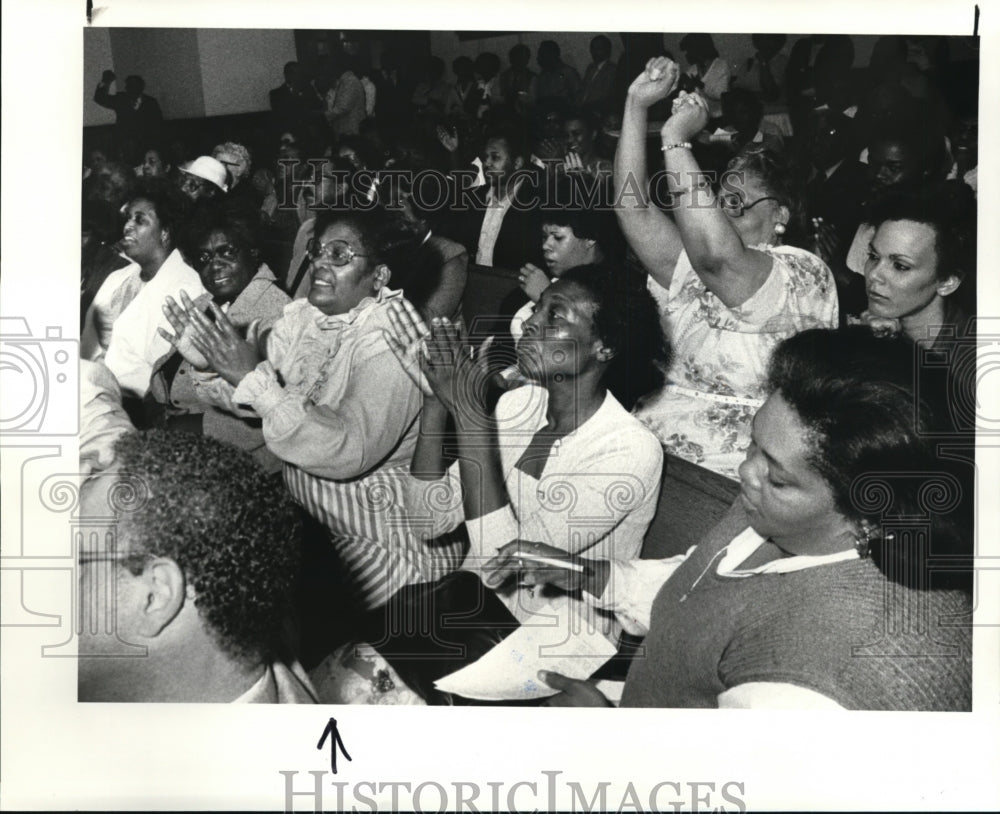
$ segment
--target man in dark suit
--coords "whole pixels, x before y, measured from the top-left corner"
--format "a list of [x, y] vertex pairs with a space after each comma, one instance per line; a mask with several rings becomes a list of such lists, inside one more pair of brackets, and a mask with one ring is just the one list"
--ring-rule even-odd
[[806, 135], [812, 166], [812, 175], [805, 187], [806, 210], [811, 222], [816, 252], [830, 267], [837, 283], [842, 314], [859, 312], [865, 305], [863, 278], [846, 270], [847, 251], [863, 216], [863, 205], [867, 197], [869, 187], [867, 167], [857, 160], [859, 147], [854, 120], [837, 111], [824, 107], [811, 112]]
[[476, 264], [515, 270], [528, 262], [542, 265], [541, 228], [538, 212], [538, 176], [529, 163], [527, 146], [523, 134], [512, 128], [498, 127], [488, 131], [481, 161], [486, 184], [463, 194], [455, 213], [453, 238], [464, 245]]
[[590, 47], [592, 62], [587, 66], [584, 77], [581, 104], [593, 107], [603, 113], [608, 112], [613, 105], [616, 70], [616, 64], [610, 60], [612, 45], [610, 39], [603, 35], [598, 35], [591, 40]]
[[276, 127], [280, 129], [299, 129], [310, 116], [322, 108], [322, 102], [314, 88], [303, 80], [299, 64], [293, 61], [284, 66], [284, 84], [269, 92], [270, 105], [274, 114]]
[[93, 98], [96, 103], [116, 112], [116, 139], [123, 158], [131, 164], [136, 164], [140, 152], [159, 139], [163, 119], [161, 110], [156, 99], [144, 93], [145, 83], [141, 76], [133, 75], [126, 77], [124, 92], [110, 93], [110, 85], [117, 80], [112, 70], [105, 70]]

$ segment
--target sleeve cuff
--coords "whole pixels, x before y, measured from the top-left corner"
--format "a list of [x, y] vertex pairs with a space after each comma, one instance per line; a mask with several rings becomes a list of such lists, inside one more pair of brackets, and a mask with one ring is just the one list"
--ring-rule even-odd
[[487, 514], [473, 520], [465, 521], [470, 541], [470, 548], [467, 562], [480, 557], [484, 560], [495, 556], [501, 546], [518, 538], [519, 534], [519, 524], [510, 506], [505, 505]]
[[270, 363], [265, 361], [242, 379], [232, 395], [233, 404], [245, 404], [251, 406], [259, 416], [265, 417], [278, 405], [284, 394]]

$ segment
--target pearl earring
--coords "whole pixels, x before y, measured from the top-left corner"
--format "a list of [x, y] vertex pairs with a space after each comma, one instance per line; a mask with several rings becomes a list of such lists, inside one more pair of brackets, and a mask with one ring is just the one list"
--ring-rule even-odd
[[774, 230], [775, 234], [780, 235], [785, 234], [786, 230], [786, 226], [782, 223], [775, 223]]

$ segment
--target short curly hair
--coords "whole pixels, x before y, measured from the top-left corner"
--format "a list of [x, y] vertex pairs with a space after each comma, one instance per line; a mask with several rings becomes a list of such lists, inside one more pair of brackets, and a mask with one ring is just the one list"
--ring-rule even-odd
[[670, 362], [670, 347], [662, 329], [655, 302], [645, 286], [627, 276], [624, 270], [603, 264], [576, 266], [564, 272], [559, 281], [574, 283], [585, 289], [592, 297], [597, 309], [594, 316], [595, 331], [604, 344], [616, 351], [604, 378], [604, 383], [625, 408], [631, 410], [641, 398], [661, 388]]
[[358, 209], [346, 211], [331, 209], [322, 210], [315, 218], [313, 233], [318, 240], [330, 226], [339, 223], [346, 224], [357, 231], [362, 245], [369, 257], [373, 266], [382, 262], [395, 272], [394, 264], [411, 255], [416, 250], [424, 236], [405, 220], [400, 212], [389, 211], [379, 205], [366, 209]]
[[[784, 340], [773, 352], [768, 369], [768, 392], [780, 394], [807, 430], [808, 461], [830, 486], [837, 510], [850, 521], [879, 524], [883, 516], [918, 517], [927, 513], [920, 505], [930, 484], [958, 483], [958, 498], [966, 486], [949, 474], [953, 468], [937, 458], [932, 437], [941, 418], [933, 409], [940, 406], [933, 395], [921, 392], [915, 372], [916, 349], [906, 338], [877, 338], [866, 325], [836, 329], [809, 329]], [[913, 580], [931, 567], [926, 555], [906, 534], [874, 541], [871, 550], [873, 561], [893, 581]], [[969, 554], [955, 507], [948, 516], [943, 504], [933, 516], [935, 553], [946, 553], [957, 560]], [[906, 475], [886, 489], [892, 503], [875, 513], [858, 490], [866, 478], [893, 479], [896, 472]], [[968, 575], [956, 569], [954, 583], [962, 587]]]
[[176, 184], [165, 178], [145, 178], [138, 180], [129, 198], [129, 202], [146, 199], [152, 205], [162, 228], [168, 230], [173, 248], [178, 243], [182, 229], [191, 211], [191, 201], [177, 188]]
[[187, 263], [193, 268], [198, 268], [196, 259], [202, 245], [214, 231], [222, 232], [238, 248], [253, 256], [259, 255], [260, 250], [256, 212], [238, 202], [213, 200], [199, 202], [192, 207], [191, 214], [186, 221], [177, 241], [179, 248]]
[[129, 567], [139, 574], [144, 557], [161, 556], [175, 561], [194, 589], [196, 609], [223, 651], [247, 665], [273, 661], [281, 655], [284, 624], [290, 618], [292, 592], [301, 554], [301, 520], [292, 499], [271, 481], [247, 453], [204, 435], [155, 431], [124, 435], [114, 446], [121, 480], [132, 485], [136, 494], [119, 516], [119, 534], [129, 545]]
[[778, 204], [787, 207], [789, 211], [788, 229], [795, 234], [804, 230], [805, 218], [804, 192], [800, 178], [800, 171], [792, 160], [771, 149], [755, 144], [749, 144], [731, 160], [726, 167], [726, 174], [735, 173], [749, 173], [756, 177], [770, 195], [777, 199]]

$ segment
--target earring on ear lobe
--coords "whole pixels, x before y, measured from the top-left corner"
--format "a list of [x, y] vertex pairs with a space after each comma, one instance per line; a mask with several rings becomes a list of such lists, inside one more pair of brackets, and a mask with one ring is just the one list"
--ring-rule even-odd
[[782, 235], [786, 233], [786, 228], [785, 224], [779, 222], [774, 225], [774, 231], [776, 235]]
[[862, 521], [860, 533], [855, 539], [854, 544], [855, 548], [858, 552], [859, 558], [864, 559], [868, 557], [871, 543], [874, 535], [874, 529], [872, 525], [866, 521]]

